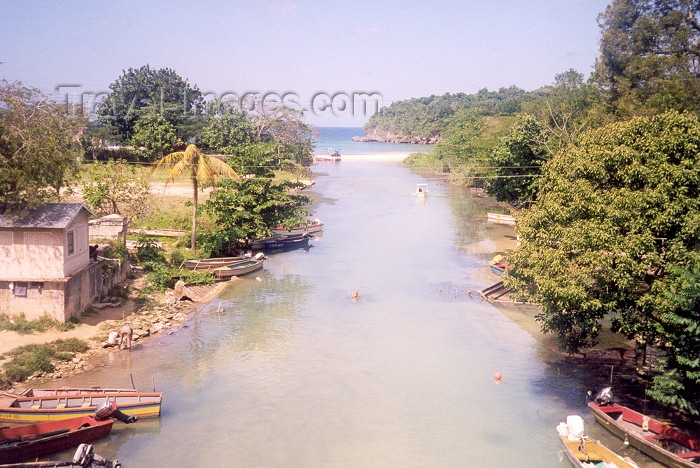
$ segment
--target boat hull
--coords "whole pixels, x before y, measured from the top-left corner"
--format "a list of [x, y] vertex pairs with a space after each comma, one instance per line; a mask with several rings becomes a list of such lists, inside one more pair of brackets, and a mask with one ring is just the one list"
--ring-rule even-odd
[[241, 256], [237, 257], [224, 257], [183, 261], [181, 268], [185, 268], [194, 271], [211, 271], [217, 268], [233, 264], [247, 261], [252, 258], [249, 256]]
[[76, 447], [81, 444], [95, 440], [105, 436], [111, 431], [114, 420], [97, 421], [92, 416], [83, 417], [18, 426], [0, 430], [0, 459], [4, 463], [15, 463], [35, 459], [39, 457]]
[[100, 404], [106, 401], [114, 401], [121, 412], [141, 418], [148, 418], [159, 417], [161, 412], [162, 392], [138, 392], [108, 393], [97, 393], [16, 397], [6, 395], [0, 396], [0, 421], [23, 422], [53, 421], [93, 415]]
[[502, 224], [515, 225], [515, 220], [513, 216], [509, 215], [502, 214], [496, 213], [492, 213], [488, 212], [487, 215], [487, 220], [491, 222]]
[[619, 468], [637, 468], [637, 465], [630, 461], [624, 459], [602, 444], [588, 436], [583, 436], [583, 445], [580, 439], [569, 440], [567, 436], [560, 435], [560, 440], [564, 446], [567, 457], [574, 466], [583, 468], [590, 465], [584, 465], [584, 463], [593, 463], [602, 461], [608, 464], [614, 463]]
[[[595, 402], [589, 402], [589, 408], [596, 420], [612, 433], [621, 439], [626, 440], [635, 448], [661, 463], [669, 467], [679, 468], [700, 466], [692, 460], [700, 460], [700, 442], [664, 424], [653, 419], [648, 419], [648, 432], [642, 429], [644, 418], [642, 414], [618, 404], [600, 405]], [[671, 441], [684, 445], [683, 452], [687, 455], [697, 454], [693, 457], [683, 457], [660, 446], [661, 440], [665, 440], [667, 444]]]
[[213, 272], [214, 276], [218, 278], [230, 278], [236, 276], [241, 276], [258, 270], [263, 267], [263, 260], [252, 260], [240, 263], [214, 269]]

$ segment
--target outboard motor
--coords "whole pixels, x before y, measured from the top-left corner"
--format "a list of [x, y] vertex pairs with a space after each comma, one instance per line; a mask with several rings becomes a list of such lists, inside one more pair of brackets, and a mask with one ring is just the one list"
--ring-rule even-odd
[[613, 396], [611, 387], [606, 387], [597, 393], [594, 399], [596, 403], [602, 406], [611, 403]]
[[137, 417], [133, 415], [127, 415], [119, 410], [117, 409], [116, 402], [112, 401], [105, 401], [97, 407], [95, 413], [95, 417], [98, 421], [103, 420], [110, 418], [116, 419], [127, 424], [132, 423], [137, 421]]
[[103, 466], [107, 468], [121, 468], [121, 463], [117, 460], [108, 460], [94, 453], [92, 445], [83, 443], [79, 446], [74, 455], [71, 466], [77, 466], [87, 468], [97, 466]]

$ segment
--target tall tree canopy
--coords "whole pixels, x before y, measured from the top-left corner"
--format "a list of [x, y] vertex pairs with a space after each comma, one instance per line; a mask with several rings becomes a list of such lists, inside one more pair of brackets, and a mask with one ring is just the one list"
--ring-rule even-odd
[[522, 115], [511, 128], [507, 137], [503, 138], [498, 146], [491, 151], [490, 162], [494, 167], [494, 173], [495, 177], [488, 179], [487, 188], [488, 193], [494, 196], [500, 201], [504, 201], [513, 205], [536, 201], [541, 173], [541, 167], [551, 156], [546, 146], [547, 136], [536, 119], [529, 115]]
[[[504, 284], [542, 306], [538, 318], [546, 332], [555, 332], [563, 349], [572, 352], [594, 345], [603, 319], [611, 314], [614, 329], [645, 343], [665, 347], [672, 346], [683, 333], [690, 333], [698, 323], [684, 322], [673, 324], [666, 313], [654, 306], [666, 302], [663, 281], [674, 282], [668, 272], [687, 263], [689, 254], [700, 249], [700, 121], [693, 115], [670, 112], [651, 118], [638, 118], [587, 132], [572, 146], [545, 165], [545, 175], [537, 205], [522, 215], [517, 227], [523, 243], [509, 260], [512, 265]], [[682, 314], [683, 306], [668, 305]], [[700, 359], [696, 347], [694, 360]]]
[[203, 97], [196, 85], [192, 86], [172, 69], [165, 68], [157, 70], [153, 69], [147, 64], [137, 69], [129, 68], [113, 83], [109, 85], [111, 92], [107, 99], [101, 103], [97, 110], [99, 122], [111, 128], [112, 133], [119, 142], [128, 143], [134, 134], [134, 126], [141, 117], [157, 114], [163, 117], [176, 128], [177, 137], [184, 142], [189, 141], [197, 131], [192, 128], [192, 118], [201, 117], [203, 110]]
[[651, 114], [671, 109], [700, 112], [700, 17], [700, 0], [613, 0], [598, 19], [601, 30], [601, 53], [596, 65], [596, 81], [608, 92], [612, 104], [624, 115]]
[[36, 204], [44, 202], [50, 199], [60, 200], [60, 191], [68, 185], [79, 170], [82, 153], [80, 146], [75, 137], [84, 123], [79, 117], [68, 117], [64, 114], [65, 108], [58, 106], [38, 90], [25, 87], [18, 83], [10, 84], [3, 80], [0, 84], [0, 201], [13, 203]]

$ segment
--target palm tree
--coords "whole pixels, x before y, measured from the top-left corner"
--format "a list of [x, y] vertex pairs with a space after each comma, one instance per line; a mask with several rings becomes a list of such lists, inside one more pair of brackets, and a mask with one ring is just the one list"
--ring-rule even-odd
[[156, 164], [154, 171], [162, 167], [171, 167], [170, 176], [166, 184], [171, 181], [180, 176], [189, 175], [192, 181], [194, 192], [194, 196], [191, 241], [191, 247], [194, 251], [196, 240], [196, 226], [199, 184], [203, 182], [208, 182], [215, 186], [215, 179], [217, 175], [228, 176], [237, 179], [238, 175], [228, 164], [216, 158], [204, 154], [193, 144], [189, 144], [184, 151], [173, 152], [160, 159]]

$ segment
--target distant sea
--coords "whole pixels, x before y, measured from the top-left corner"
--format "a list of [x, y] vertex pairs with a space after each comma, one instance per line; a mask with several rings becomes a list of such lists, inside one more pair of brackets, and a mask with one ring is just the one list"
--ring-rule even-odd
[[318, 155], [326, 153], [326, 148], [334, 148], [339, 149], [341, 155], [357, 155], [391, 153], [402, 153], [427, 152], [431, 151], [432, 145], [401, 144], [366, 142], [352, 142], [354, 136], [364, 136], [364, 130], [360, 127], [317, 127], [320, 134], [319, 140], [316, 144], [314, 154]]

